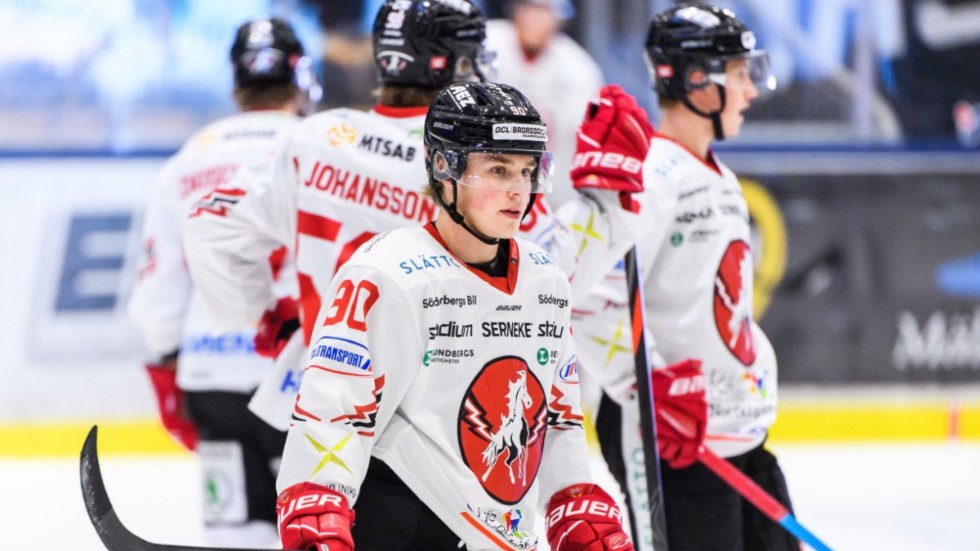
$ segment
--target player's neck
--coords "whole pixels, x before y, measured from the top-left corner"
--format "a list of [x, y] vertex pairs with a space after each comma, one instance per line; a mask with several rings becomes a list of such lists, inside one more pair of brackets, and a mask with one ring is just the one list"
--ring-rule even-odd
[[657, 132], [677, 142], [703, 161], [709, 161], [710, 148], [714, 135], [711, 120], [695, 114], [679, 106], [677, 109], [665, 112]]
[[468, 264], [482, 264], [491, 262], [496, 256], [498, 249], [498, 245], [484, 243], [458, 224], [453, 221], [445, 211], [440, 210], [435, 223], [436, 230], [445, 243], [449, 251], [462, 261]]

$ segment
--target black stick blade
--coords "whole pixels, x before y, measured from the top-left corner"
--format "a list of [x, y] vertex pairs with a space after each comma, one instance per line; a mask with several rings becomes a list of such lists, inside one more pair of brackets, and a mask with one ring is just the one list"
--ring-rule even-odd
[[80, 477], [82, 494], [91, 523], [108, 551], [250, 551], [245, 549], [170, 545], [149, 542], [133, 534], [118, 518], [113, 508], [102, 477], [97, 454], [97, 426], [93, 426], [88, 435], [83, 446], [80, 459]]
[[162, 547], [156, 546], [138, 537], [127, 529], [117, 517], [104, 484], [97, 455], [97, 426], [93, 426], [84, 443], [80, 459], [80, 477], [83, 499], [91, 522], [108, 551], [165, 551]]

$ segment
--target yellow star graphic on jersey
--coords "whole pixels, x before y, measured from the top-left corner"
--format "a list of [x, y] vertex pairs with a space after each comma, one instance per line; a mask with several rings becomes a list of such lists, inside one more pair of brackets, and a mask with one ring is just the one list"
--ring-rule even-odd
[[632, 348], [618, 343], [623, 336], [623, 322], [619, 321], [612, 339], [603, 339], [597, 336], [589, 335], [590, 339], [605, 347], [608, 347], [608, 352], [605, 359], [604, 367], [608, 367], [612, 359], [618, 353], [624, 352], [628, 353], [632, 352]]
[[570, 227], [573, 231], [582, 234], [582, 239], [578, 253], [580, 256], [586, 247], [587, 247], [589, 238], [592, 238], [598, 241], [603, 241], [602, 236], [594, 229], [594, 223], [595, 213], [591, 211], [586, 225], [583, 229], [582, 225], [573, 222]]
[[311, 478], [320, 470], [330, 463], [335, 463], [349, 473], [353, 474], [346, 465], [335, 453], [343, 449], [353, 434], [354, 433], [350, 433], [329, 450], [308, 435], [304, 434], [309, 441], [316, 450], [324, 455], [320, 462], [314, 470], [309, 476]]

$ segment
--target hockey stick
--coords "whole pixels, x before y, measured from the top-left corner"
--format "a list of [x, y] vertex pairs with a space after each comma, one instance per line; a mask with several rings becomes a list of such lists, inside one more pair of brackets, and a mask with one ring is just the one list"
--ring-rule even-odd
[[703, 445], [698, 459], [724, 481], [769, 518], [781, 526], [791, 534], [817, 551], [831, 551], [830, 547], [801, 525], [790, 512], [750, 478], [726, 460], [720, 457]]
[[636, 375], [645, 468], [653, 545], [654, 551], [667, 551], [667, 532], [664, 508], [659, 454], [657, 442], [651, 374], [644, 333], [645, 324], [644, 303], [638, 268], [636, 246], [633, 246], [626, 254], [624, 259], [630, 307], [630, 317], [633, 340], [634, 366]]
[[[644, 453], [648, 482], [648, 490], [651, 494], [651, 516], [653, 521], [655, 550], [666, 549], [666, 533], [660, 482], [659, 459], [657, 452], [651, 381], [646, 353], [643, 330], [645, 326], [642, 296], [634, 247], [625, 256], [625, 266], [630, 299], [630, 318], [632, 327], [638, 394], [641, 411], [641, 428], [644, 435], [653, 434], [653, 438], [643, 438]], [[788, 510], [743, 473], [726, 460], [716, 455], [706, 447], [702, 447], [699, 460], [769, 518], [784, 528], [791, 534], [817, 551], [832, 551], [829, 547], [799, 523]], [[662, 527], [663, 547], [657, 545], [657, 527]], [[660, 510], [654, 510], [654, 487]], [[655, 487], [650, 481], [650, 473], [656, 473]], [[655, 457], [656, 464], [651, 465], [650, 457]]]
[[120, 520], [114, 510], [102, 478], [97, 453], [97, 426], [93, 426], [88, 435], [83, 446], [80, 459], [80, 475], [82, 494], [90, 520], [103, 543], [108, 551], [246, 551], [243, 549], [169, 545], [149, 542], [132, 533]]

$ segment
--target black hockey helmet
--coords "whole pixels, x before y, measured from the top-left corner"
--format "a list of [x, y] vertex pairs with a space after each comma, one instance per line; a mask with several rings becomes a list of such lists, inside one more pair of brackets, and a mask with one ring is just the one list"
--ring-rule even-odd
[[295, 68], [299, 58], [304, 57], [304, 50], [292, 28], [286, 21], [278, 18], [253, 20], [245, 23], [238, 28], [230, 53], [231, 60], [234, 65], [234, 75], [236, 86], [241, 87], [257, 84], [288, 84], [294, 81]]
[[305, 55], [304, 48], [289, 23], [279, 18], [269, 18], [252, 20], [243, 24], [238, 28], [230, 52], [230, 58], [234, 68], [234, 80], [236, 89], [254, 86], [293, 84], [308, 97], [310, 105], [318, 104], [322, 91], [314, 73], [311, 59]]
[[493, 54], [485, 51], [486, 23], [482, 11], [468, 0], [386, 0], [376, 15], [372, 36], [375, 71], [380, 83], [440, 88], [455, 80], [493, 80]]
[[[458, 223], [484, 242], [493, 243], [497, 240], [477, 234], [465, 224], [462, 216], [456, 209], [457, 184], [469, 185], [464, 177], [468, 155], [474, 153], [495, 153], [531, 155], [536, 160], [536, 166], [530, 177], [530, 200], [524, 215], [531, 210], [538, 194], [551, 192], [552, 156], [547, 150], [547, 129], [538, 112], [523, 93], [510, 85], [467, 81], [459, 81], [441, 89], [434, 98], [425, 119], [424, 130], [425, 162], [430, 185], [437, 202]], [[447, 205], [439, 191], [439, 182], [450, 178], [453, 188], [452, 200]]]
[[[747, 61], [749, 77], [759, 91], [772, 90], [775, 86], [775, 78], [770, 74], [768, 54], [757, 47], [754, 33], [728, 9], [711, 6], [691, 5], [679, 5], [662, 12], [653, 18], [649, 26], [645, 47], [646, 59], [655, 91], [662, 97], [682, 100], [693, 112], [717, 120], [717, 113], [704, 113], [692, 106], [686, 97], [689, 91], [716, 84], [722, 94], [722, 110], [724, 107], [724, 88], [726, 84], [726, 65], [730, 60], [743, 59]], [[716, 122], [716, 133], [720, 122]]]

